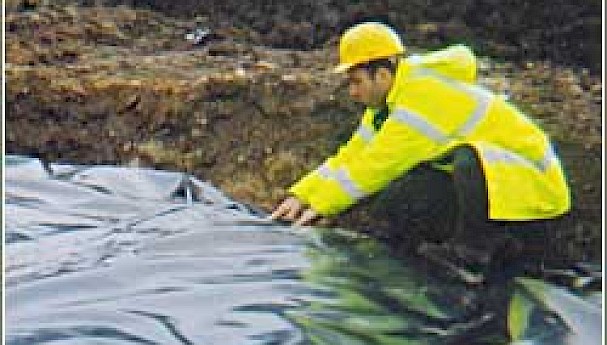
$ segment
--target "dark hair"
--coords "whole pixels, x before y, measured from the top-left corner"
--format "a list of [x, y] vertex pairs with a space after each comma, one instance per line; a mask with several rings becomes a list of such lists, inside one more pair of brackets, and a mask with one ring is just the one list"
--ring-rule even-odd
[[368, 75], [374, 76], [378, 69], [382, 68], [386, 68], [393, 74], [395, 74], [398, 66], [398, 60], [391, 58], [380, 59], [374, 60], [356, 65], [354, 68], [359, 68], [364, 69], [370, 74]]

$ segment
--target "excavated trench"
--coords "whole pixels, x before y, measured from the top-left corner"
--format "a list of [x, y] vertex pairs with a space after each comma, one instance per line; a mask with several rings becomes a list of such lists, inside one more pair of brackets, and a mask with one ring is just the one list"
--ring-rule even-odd
[[[594, 33], [596, 19], [589, 1], [568, 9], [582, 19], [556, 30], [541, 32], [531, 27], [549, 16], [550, 9], [543, 9], [532, 22], [524, 20], [537, 5], [531, 3], [510, 17], [529, 30], [525, 40], [518, 40], [511, 22], [499, 16], [505, 8], [490, 8], [490, 1], [466, 1], [459, 7], [415, 1], [419, 12], [403, 12], [399, 1], [386, 1], [376, 5], [348, 2], [302, 2], [292, 7], [259, 1], [237, 7], [235, 1], [209, 2], [206, 7], [185, 1], [178, 10], [160, 2], [146, 2], [146, 6], [173, 15], [126, 7], [80, 7], [72, 5], [35, 5], [32, 10], [9, 10], [6, 17], [6, 152], [34, 156], [53, 162], [149, 166], [186, 172], [210, 181], [238, 201], [268, 210], [285, 195], [285, 189], [305, 172], [315, 167], [342, 142], [356, 125], [361, 107], [349, 102], [341, 80], [328, 72], [335, 59], [337, 31], [350, 21], [388, 9], [384, 16], [405, 31], [414, 51], [474, 37], [480, 43], [469, 41], [481, 54], [481, 82], [495, 91], [506, 93], [546, 129], [556, 141], [572, 185], [575, 206], [570, 215], [552, 225], [551, 252], [555, 257], [576, 260], [601, 260], [601, 129], [602, 84], [596, 68], [596, 39], [585, 33]], [[368, 217], [364, 205], [335, 220], [337, 224], [379, 233], [398, 226]], [[194, 45], [183, 37], [200, 26], [213, 32], [202, 44]], [[570, 32], [585, 36], [573, 48]], [[546, 25], [565, 20], [561, 12]], [[144, 6], [136, 1], [126, 5]], [[477, 18], [472, 14], [485, 13]]]

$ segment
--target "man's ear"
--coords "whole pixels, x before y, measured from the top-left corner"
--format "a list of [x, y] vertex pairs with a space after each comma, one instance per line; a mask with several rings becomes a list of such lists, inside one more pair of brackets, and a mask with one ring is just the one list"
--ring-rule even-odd
[[393, 75], [391, 71], [387, 68], [383, 67], [381, 67], [376, 70], [375, 75], [375, 80], [383, 84], [390, 84], [392, 83]]

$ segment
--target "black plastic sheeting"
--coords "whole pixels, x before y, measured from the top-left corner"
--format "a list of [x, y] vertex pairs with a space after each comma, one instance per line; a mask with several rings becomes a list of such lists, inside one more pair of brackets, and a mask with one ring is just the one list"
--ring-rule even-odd
[[264, 343], [250, 339], [263, 339], [282, 332], [296, 339], [295, 328], [270, 309], [256, 312], [237, 311], [247, 306], [265, 305], [283, 308], [293, 305], [293, 292], [301, 287], [295, 276], [308, 265], [301, 252], [302, 239], [288, 232], [242, 225], [238, 222], [260, 219], [245, 207], [231, 201], [209, 185], [178, 173], [118, 167], [52, 165], [45, 167], [35, 159], [8, 157], [6, 163], [6, 291], [7, 343], [12, 344], [61, 343], [66, 344], [124, 344], [229, 344]]
[[[5, 158], [5, 256], [6, 344], [403, 344], [491, 344], [508, 342], [493, 326], [504, 323], [488, 310], [478, 307], [487, 304], [482, 293], [422, 262], [392, 258], [382, 245], [370, 238], [338, 229], [295, 228], [267, 220], [247, 206], [234, 202], [209, 184], [179, 173], [127, 167], [44, 164], [33, 158], [9, 156]], [[538, 340], [527, 344], [548, 344], [569, 343], [568, 323], [552, 318], [556, 310], [543, 311], [535, 335]], [[533, 293], [538, 294], [537, 284], [527, 282]], [[556, 306], [563, 296], [555, 294]]]

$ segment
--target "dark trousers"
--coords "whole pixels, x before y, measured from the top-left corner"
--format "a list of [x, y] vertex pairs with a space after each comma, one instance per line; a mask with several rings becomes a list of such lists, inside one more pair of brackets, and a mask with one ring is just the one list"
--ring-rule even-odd
[[454, 168], [452, 180], [455, 190], [456, 205], [457, 209], [453, 240], [457, 242], [464, 242], [469, 245], [476, 247], [484, 247], [487, 241], [493, 239], [497, 235], [503, 232], [503, 223], [489, 220], [489, 206], [487, 189], [483, 171], [479, 160], [475, 151], [468, 147], [462, 147], [457, 149], [453, 152], [452, 159]]
[[457, 216], [453, 241], [462, 242], [469, 246], [488, 251], [497, 259], [513, 261], [519, 256], [524, 256], [525, 260], [532, 262], [542, 262], [545, 258], [547, 221], [497, 221], [489, 219], [489, 204], [486, 183], [480, 161], [475, 150], [468, 147], [462, 147], [455, 150], [453, 156], [453, 162], [454, 166], [453, 179], [457, 203]]
[[544, 257], [545, 226], [543, 221], [518, 222], [492, 221], [488, 216], [488, 194], [482, 166], [475, 150], [465, 146], [456, 149], [444, 160], [453, 164], [454, 169], [451, 174], [434, 168], [429, 164], [421, 164], [390, 184], [386, 189], [354, 208], [346, 225], [364, 224], [366, 219], [376, 220], [369, 230], [394, 242], [400, 243], [403, 250], [409, 251], [422, 242], [453, 242], [486, 252], [491, 255], [497, 252], [504, 261], [522, 254], [523, 249], [538, 260]]

